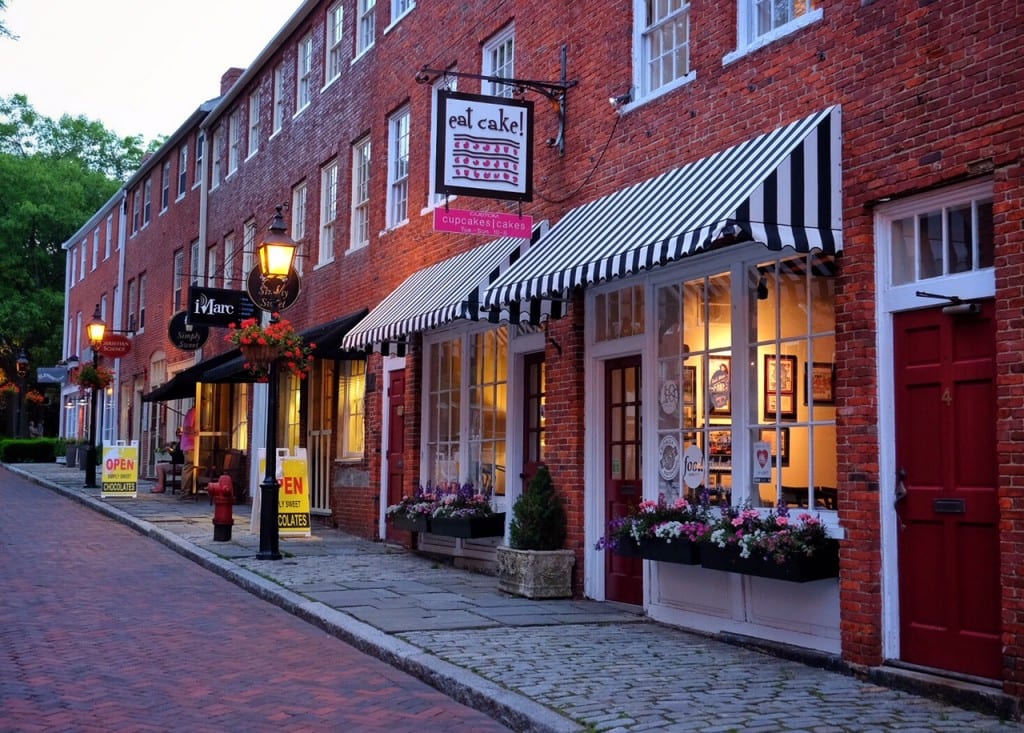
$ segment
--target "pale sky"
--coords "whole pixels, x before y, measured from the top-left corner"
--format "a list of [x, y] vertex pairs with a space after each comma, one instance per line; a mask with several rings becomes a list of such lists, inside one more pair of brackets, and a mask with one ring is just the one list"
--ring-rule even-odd
[[231, 66], [245, 68], [253, 61], [301, 4], [301, 0], [9, 0], [0, 17], [18, 40], [0, 39], [0, 97], [22, 92], [37, 111], [55, 120], [65, 113], [99, 121], [120, 136], [142, 134], [146, 141], [173, 133], [201, 103], [218, 96], [221, 75]]

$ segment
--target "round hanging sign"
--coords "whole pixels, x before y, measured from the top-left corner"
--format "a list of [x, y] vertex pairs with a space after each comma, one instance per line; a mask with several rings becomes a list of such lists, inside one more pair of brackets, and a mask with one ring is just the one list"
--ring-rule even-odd
[[173, 316], [168, 327], [168, 338], [180, 350], [191, 351], [197, 350], [203, 346], [209, 337], [209, 326], [189, 323], [187, 311], [181, 311]]
[[296, 302], [299, 294], [301, 284], [299, 274], [292, 268], [283, 284], [278, 281], [263, 278], [258, 266], [252, 269], [246, 279], [246, 287], [250, 298], [255, 305], [262, 310], [272, 312], [284, 311]]

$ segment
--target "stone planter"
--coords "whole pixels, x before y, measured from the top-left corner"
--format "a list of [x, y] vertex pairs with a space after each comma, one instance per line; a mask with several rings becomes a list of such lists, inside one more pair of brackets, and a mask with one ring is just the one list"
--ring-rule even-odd
[[505, 524], [505, 512], [486, 517], [455, 518], [449, 517], [435, 517], [430, 519], [430, 533], [438, 535], [467, 539], [504, 536]]
[[498, 546], [497, 551], [499, 589], [505, 592], [532, 599], [565, 598], [572, 596], [572, 572], [575, 562], [575, 553], [570, 550], [538, 551], [513, 549], [505, 546]]
[[411, 532], [430, 532], [430, 518], [425, 515], [419, 515], [412, 518], [406, 514], [394, 514], [389, 517], [393, 528], [400, 530]]
[[838, 541], [831, 540], [827, 549], [810, 557], [803, 555], [795, 556], [780, 564], [761, 557], [744, 558], [740, 556], [740, 548], [735, 545], [729, 545], [724, 548], [706, 542], [700, 550], [700, 563], [703, 568], [792, 582], [806, 582], [838, 577]]

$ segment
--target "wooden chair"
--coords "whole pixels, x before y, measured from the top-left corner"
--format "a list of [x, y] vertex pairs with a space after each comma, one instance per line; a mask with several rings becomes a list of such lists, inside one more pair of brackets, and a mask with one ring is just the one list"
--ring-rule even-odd
[[223, 475], [230, 475], [235, 489], [236, 503], [238, 499], [240, 487], [244, 487], [244, 452], [235, 448], [223, 451], [218, 465], [209, 469], [201, 476], [197, 476], [195, 497], [197, 501], [200, 492], [208, 493], [207, 488], [210, 482], [218, 479]]

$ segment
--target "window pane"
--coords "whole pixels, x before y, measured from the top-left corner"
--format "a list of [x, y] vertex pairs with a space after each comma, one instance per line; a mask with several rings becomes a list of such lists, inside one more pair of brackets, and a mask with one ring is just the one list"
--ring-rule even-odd
[[919, 279], [933, 278], [943, 274], [942, 259], [942, 217], [940, 212], [933, 212], [918, 217], [918, 223], [920, 228], [919, 239], [919, 260], [920, 264]]
[[972, 210], [971, 204], [948, 210], [947, 215], [948, 239], [947, 260], [949, 273], [971, 271], [974, 258]]
[[978, 268], [990, 268], [994, 266], [994, 243], [993, 220], [993, 205], [991, 201], [977, 203], [977, 211], [978, 221], [977, 228]]

